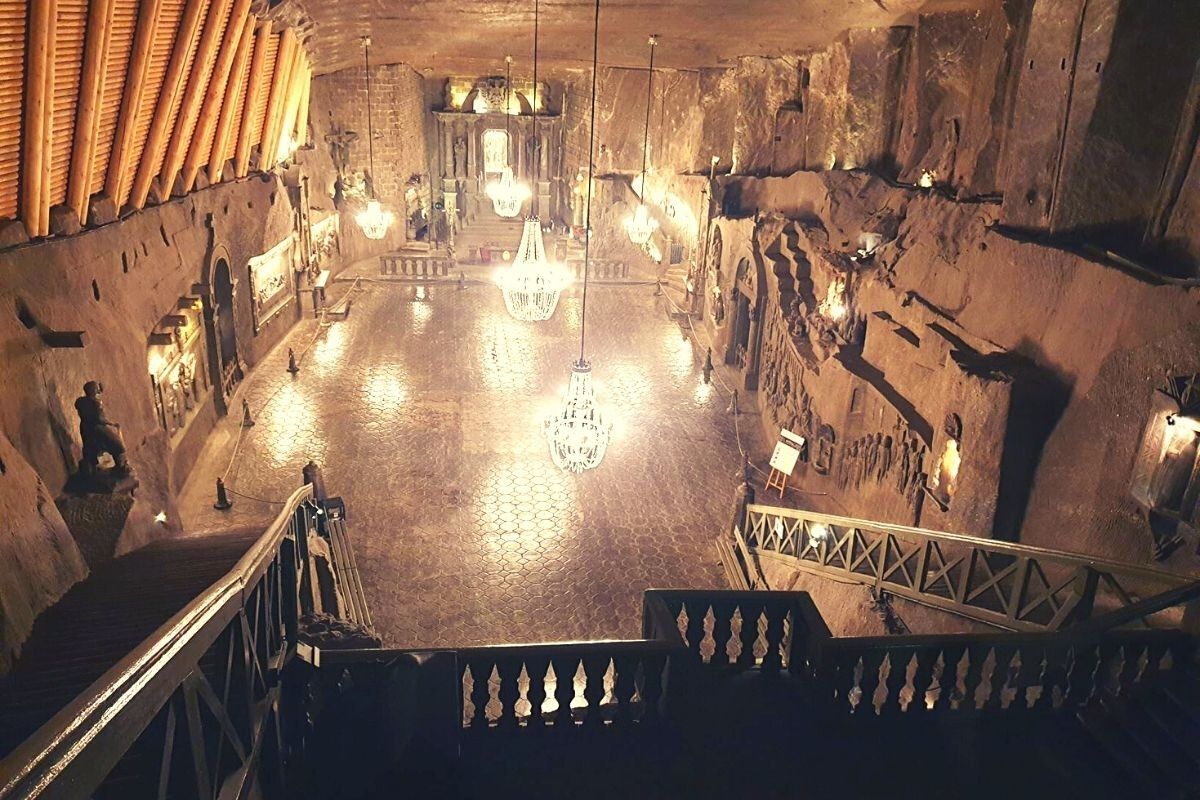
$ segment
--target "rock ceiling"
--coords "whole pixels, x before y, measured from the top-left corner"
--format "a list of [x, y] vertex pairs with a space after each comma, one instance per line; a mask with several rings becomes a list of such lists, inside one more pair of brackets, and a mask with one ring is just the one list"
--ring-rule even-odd
[[[914, 13], [984, 6], [988, 0], [604, 0], [601, 12], [600, 59], [607, 65], [639, 66], [645, 63], [647, 34], [661, 34], [658, 63], [671, 68], [719, 67], [742, 55], [785, 55], [823, 46], [849, 28], [880, 27], [910, 22]], [[372, 37], [372, 60], [381, 63], [406, 62], [418, 70], [434, 74], [499, 71], [506, 53], [528, 66], [532, 52], [533, 0], [284, 0], [276, 13], [301, 27], [318, 74], [359, 64], [363, 56], [359, 40], [364, 34]], [[585, 68], [591, 60], [593, 8], [591, 0], [541, 0], [541, 56], [548, 68], [558, 73]]]

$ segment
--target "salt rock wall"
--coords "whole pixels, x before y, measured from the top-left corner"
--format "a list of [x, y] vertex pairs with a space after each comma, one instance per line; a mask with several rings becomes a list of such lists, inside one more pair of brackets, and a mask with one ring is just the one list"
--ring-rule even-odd
[[5, 566], [0, 572], [0, 675], [7, 672], [40, 611], [52, 604], [74, 583], [86, 576], [87, 568], [77, 546], [54, 504], [51, 491], [5, 435], [0, 434], [0, 559]]
[[[121, 424], [129, 461], [141, 482], [119, 534], [101, 548], [88, 541], [83, 548], [102, 561], [179, 530], [173, 495], [217, 417], [213, 391], [203, 396], [185, 434], [173, 446], [158, 420], [148, 366], [148, 338], [165, 316], [176, 313], [181, 297], [196, 296], [211, 304], [212, 269], [217, 258], [227, 260], [235, 283], [233, 313], [239, 356], [248, 370], [279, 341], [299, 316], [296, 298], [255, 331], [247, 262], [295, 232], [295, 212], [282, 177], [267, 175], [219, 185], [73, 237], [32, 244], [0, 253], [0, 346], [4, 354], [5, 392], [0, 400], [0, 439], [15, 455], [0, 454], [11, 471], [0, 479], [0, 501], [9, 550], [20, 555], [7, 580], [5, 607], [15, 609], [15, 631], [24, 630], [26, 614], [40, 611], [80, 575], [78, 551], [62, 537], [63, 523], [50, 498], [58, 495], [80, 459], [81, 445], [74, 403], [86, 381], [100, 380], [108, 417]], [[46, 342], [47, 333], [83, 331], [83, 347], [51, 347]], [[167, 524], [153, 522], [159, 511], [167, 513]]]
[[406, 218], [409, 212], [406, 194], [412, 176], [427, 176], [433, 161], [427, 153], [427, 100], [425, 82], [406, 64], [371, 66], [371, 84], [374, 140], [374, 192], [381, 203], [396, 215], [396, 222], [382, 241], [366, 240], [352, 218], [363, 207], [362, 180], [370, 170], [365, 70], [359, 66], [319, 76], [312, 81], [310, 115], [315, 151], [302, 162], [312, 176], [311, 193], [325, 207], [343, 212], [340, 233], [342, 262], [346, 264], [398, 248], [405, 242]]
[[[777, 435], [777, 426], [807, 424], [812, 437], [827, 423], [834, 433], [825, 470], [810, 469], [800, 482], [805, 503], [826, 511], [1025, 542], [1137, 562], [1149, 558], [1149, 528], [1128, 490], [1134, 455], [1163, 375], [1200, 372], [1200, 292], [1182, 287], [1154, 284], [1070, 252], [1006, 236], [995, 227], [1000, 204], [959, 204], [939, 194], [895, 187], [861, 172], [798, 173], [787, 179], [725, 179], [757, 216], [719, 220], [721, 290], [729, 317], [739, 259], [751, 253], [764, 260], [767, 284], [758, 396], [769, 438]], [[944, 510], [924, 490], [906, 496], [899, 485], [876, 477], [887, 471], [877, 435], [894, 438], [887, 457], [894, 469], [900, 437], [918, 433], [924, 486], [929, 487], [945, 444], [948, 414], [961, 431], [957, 490]], [[845, 314], [835, 326], [813, 311], [838, 275], [847, 281]], [[704, 318], [719, 347], [728, 346], [732, 325], [714, 321], [710, 300]], [[873, 256], [860, 263], [849, 260], [867, 236], [877, 237]], [[875, 471], [858, 464], [865, 447]]]

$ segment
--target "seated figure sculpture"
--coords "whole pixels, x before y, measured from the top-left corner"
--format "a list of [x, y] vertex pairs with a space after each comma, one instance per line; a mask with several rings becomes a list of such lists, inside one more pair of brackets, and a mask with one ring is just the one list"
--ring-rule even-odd
[[83, 456], [80, 463], [80, 475], [90, 481], [100, 477], [100, 458], [105, 452], [112, 456], [114, 467], [109, 472], [113, 478], [128, 477], [131, 473], [126, 456], [126, 450], [119, 426], [107, 418], [100, 396], [104, 389], [98, 381], [88, 381], [84, 386], [84, 395], [75, 400], [75, 407], [80, 419], [80, 433], [83, 444]]

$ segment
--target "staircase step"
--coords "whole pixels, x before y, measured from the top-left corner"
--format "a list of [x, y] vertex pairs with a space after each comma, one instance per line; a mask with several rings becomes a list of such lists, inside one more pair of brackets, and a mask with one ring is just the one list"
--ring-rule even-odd
[[1077, 712], [1077, 716], [1084, 730], [1093, 737], [1109, 758], [1142, 787], [1146, 796], [1155, 795], [1167, 790], [1172, 791], [1178, 789], [1170, 775], [1163, 773], [1153, 762], [1141, 744], [1124, 730], [1097, 705], [1090, 705]]
[[1176, 780], [1184, 784], [1197, 781], [1198, 775], [1189, 754], [1162, 729], [1138, 702], [1127, 698], [1104, 697], [1101, 701], [1102, 706], [1125, 731], [1140, 744], [1141, 748], [1160, 770], [1171, 775]]

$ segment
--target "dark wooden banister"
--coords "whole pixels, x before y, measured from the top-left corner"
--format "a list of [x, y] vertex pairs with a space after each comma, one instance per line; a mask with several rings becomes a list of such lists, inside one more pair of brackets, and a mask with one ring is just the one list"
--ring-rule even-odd
[[72, 773], [87, 755], [88, 771], [106, 774], [138, 737], [193, 668], [198, 659], [241, 608], [247, 594], [263, 576], [289, 531], [295, 510], [311, 498], [312, 486], [306, 485], [293, 493], [278, 516], [225, 576], [205, 590], [0, 762], [0, 800], [78, 796], [78, 787], [73, 785]]

